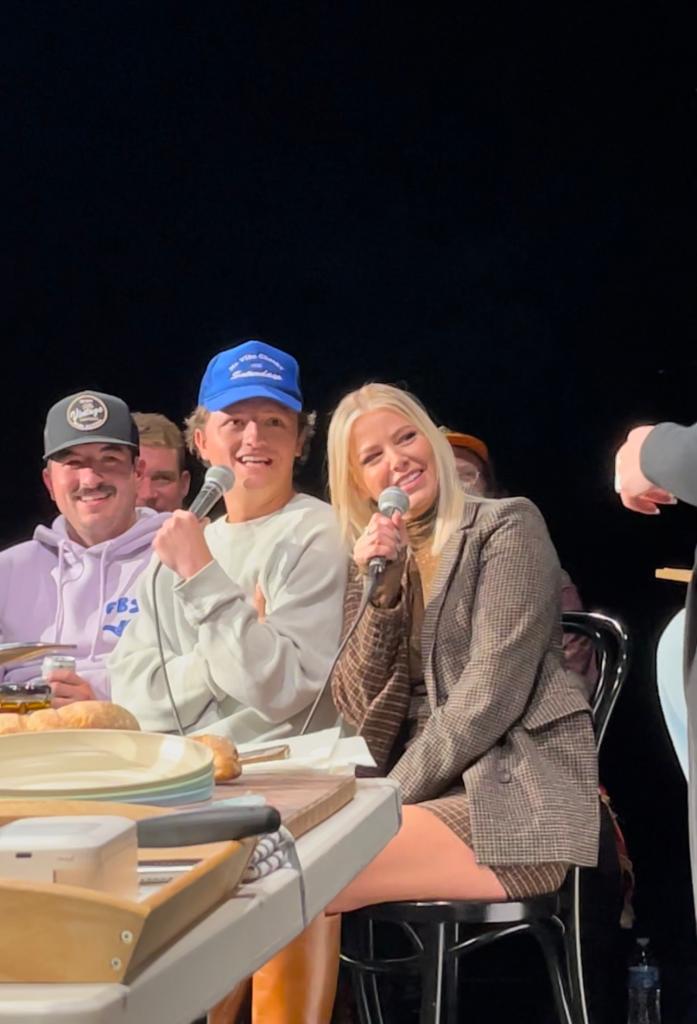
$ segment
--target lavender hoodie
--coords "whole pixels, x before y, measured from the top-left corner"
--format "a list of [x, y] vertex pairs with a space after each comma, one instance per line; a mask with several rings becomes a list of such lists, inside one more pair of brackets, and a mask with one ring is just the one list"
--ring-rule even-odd
[[[139, 609], [136, 597], [136, 582], [152, 557], [152, 538], [168, 515], [139, 507], [136, 521], [130, 529], [114, 539], [87, 548], [70, 539], [63, 516], [59, 516], [50, 527], [37, 526], [32, 540], [18, 544], [0, 552], [0, 642], [46, 641], [76, 644], [77, 673], [90, 682], [98, 699], [108, 699], [111, 691], [104, 661]], [[32, 661], [5, 668], [4, 678], [13, 682], [40, 677], [40, 662]]]

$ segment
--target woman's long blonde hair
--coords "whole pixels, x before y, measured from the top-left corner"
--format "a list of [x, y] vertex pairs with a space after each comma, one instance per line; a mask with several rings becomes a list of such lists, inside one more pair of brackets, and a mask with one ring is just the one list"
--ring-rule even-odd
[[376, 510], [375, 502], [362, 496], [357, 485], [351, 453], [351, 432], [354, 423], [362, 414], [379, 409], [390, 409], [402, 415], [424, 435], [433, 449], [439, 486], [433, 545], [433, 553], [439, 553], [460, 522], [465, 498], [457, 476], [455, 460], [450, 444], [431, 419], [419, 401], [406, 391], [387, 384], [369, 383], [345, 396], [338, 405], [331, 419], [328, 434], [328, 463], [330, 498], [337, 514], [344, 538], [352, 547]]

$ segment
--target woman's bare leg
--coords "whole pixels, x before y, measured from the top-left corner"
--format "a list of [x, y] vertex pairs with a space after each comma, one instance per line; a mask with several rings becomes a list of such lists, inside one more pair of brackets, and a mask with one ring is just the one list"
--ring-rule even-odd
[[430, 900], [447, 899], [506, 900], [508, 895], [492, 870], [477, 863], [472, 849], [463, 842], [432, 812], [418, 805], [405, 805], [403, 809], [403, 821], [399, 832], [362, 872], [333, 900], [326, 912], [330, 914], [346, 912], [376, 903], [415, 899]]

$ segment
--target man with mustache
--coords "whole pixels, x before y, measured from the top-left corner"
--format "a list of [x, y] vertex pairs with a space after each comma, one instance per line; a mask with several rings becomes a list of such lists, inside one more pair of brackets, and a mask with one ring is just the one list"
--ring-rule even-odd
[[[135, 583], [152, 556], [152, 538], [167, 517], [148, 508], [136, 508], [137, 490], [143, 471], [137, 427], [126, 404], [116, 396], [87, 390], [62, 399], [49, 410], [44, 431], [44, 483], [60, 514], [49, 527], [38, 525], [32, 540], [12, 546], [0, 554], [0, 641], [5, 642], [43, 641], [75, 645], [76, 671], [54, 670], [49, 679], [55, 708], [79, 700], [110, 698], [110, 689], [105, 659], [138, 611]], [[39, 677], [42, 669], [35, 661], [6, 668], [5, 681], [20, 682]]]

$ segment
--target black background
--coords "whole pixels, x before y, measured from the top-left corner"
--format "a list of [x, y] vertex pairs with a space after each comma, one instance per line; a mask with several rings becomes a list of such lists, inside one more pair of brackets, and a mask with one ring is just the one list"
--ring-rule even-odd
[[[697, 523], [691, 509], [671, 509], [655, 520], [622, 511], [612, 491], [612, 452], [630, 426], [663, 418], [692, 422], [695, 416], [695, 23], [688, 5], [570, 5], [445, 4], [427, 7], [379, 4], [76, 2], [5, 3], [0, 14], [3, 108], [5, 502], [0, 509], [0, 536], [7, 542], [27, 536], [37, 519], [50, 515], [39, 478], [42, 419], [50, 402], [86, 386], [121, 394], [133, 408], [158, 409], [179, 420], [194, 405], [199, 377], [212, 353], [241, 337], [260, 337], [292, 351], [302, 363], [306, 396], [324, 419], [341, 392], [369, 378], [406, 382], [441, 421], [485, 437], [509, 492], [528, 494], [543, 508], [562, 559], [589, 604], [621, 615], [634, 630], [636, 665], [613, 724], [602, 772], [626, 827], [637, 869], [639, 932], [650, 932], [663, 964], [667, 1018], [678, 1020], [687, 1004], [695, 950], [688, 878], [683, 782], [664, 730], [655, 694], [652, 653], [659, 631], [684, 597], [681, 586], [652, 579], [656, 565], [691, 565]], [[321, 487], [321, 443], [309, 468], [311, 485]]]

